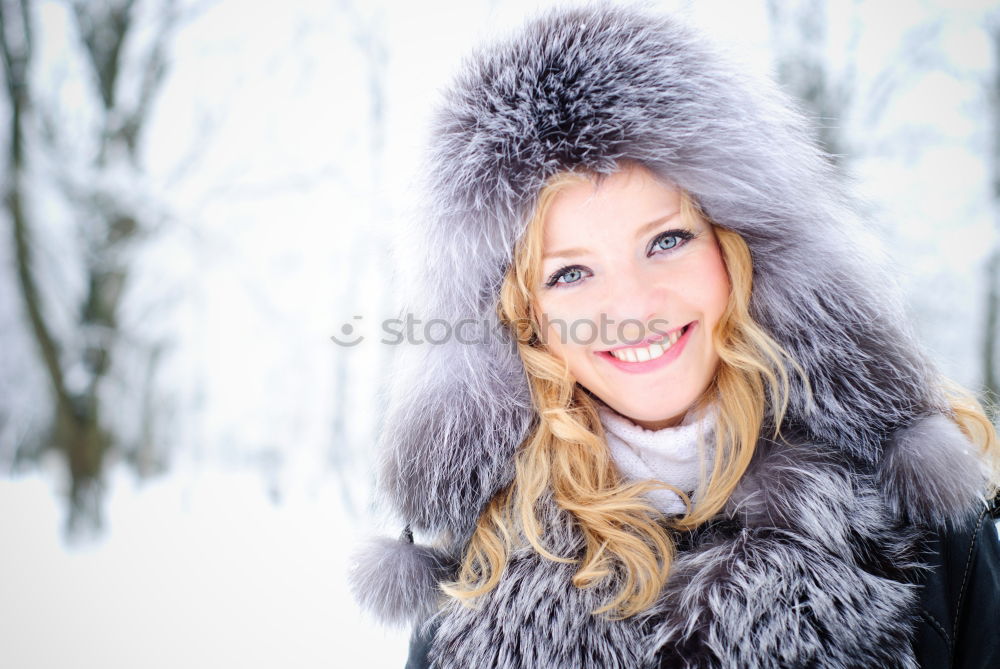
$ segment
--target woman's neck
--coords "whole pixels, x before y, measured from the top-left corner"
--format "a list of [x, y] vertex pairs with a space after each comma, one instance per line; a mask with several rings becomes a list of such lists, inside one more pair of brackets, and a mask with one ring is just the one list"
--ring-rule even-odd
[[[627, 480], [655, 480], [667, 483], [686, 493], [693, 493], [706, 478], [714, 452], [714, 442], [710, 437], [715, 425], [717, 406], [713, 403], [704, 408], [692, 406], [675, 425], [653, 430], [648, 429], [599, 402], [598, 412], [604, 431], [609, 454], [620, 472]], [[673, 490], [658, 489], [649, 492], [648, 497], [655, 506], [667, 514], [680, 514], [685, 512], [684, 502]]]

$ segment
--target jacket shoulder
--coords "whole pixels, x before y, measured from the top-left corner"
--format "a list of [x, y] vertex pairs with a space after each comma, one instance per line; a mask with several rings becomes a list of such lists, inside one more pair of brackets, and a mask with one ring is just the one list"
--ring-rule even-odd
[[977, 513], [970, 514], [964, 522], [952, 527], [927, 528], [924, 550], [929, 569], [921, 583], [920, 619], [914, 640], [914, 648], [921, 666], [963, 668], [1000, 666], [1000, 638], [995, 632], [995, 623], [1000, 611], [1000, 495]]
[[404, 669], [429, 669], [430, 665], [429, 656], [430, 649], [440, 620], [430, 621], [426, 620], [421, 623], [414, 625], [410, 638], [407, 662]]

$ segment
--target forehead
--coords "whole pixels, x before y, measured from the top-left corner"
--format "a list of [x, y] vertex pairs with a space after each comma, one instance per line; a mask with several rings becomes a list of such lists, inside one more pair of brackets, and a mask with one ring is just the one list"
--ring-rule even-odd
[[610, 175], [598, 182], [590, 179], [568, 183], [559, 187], [552, 197], [545, 216], [545, 245], [549, 246], [570, 235], [614, 233], [620, 231], [629, 232], [651, 221], [679, 211], [681, 203], [681, 191], [677, 187], [663, 182], [642, 167], [630, 167]]

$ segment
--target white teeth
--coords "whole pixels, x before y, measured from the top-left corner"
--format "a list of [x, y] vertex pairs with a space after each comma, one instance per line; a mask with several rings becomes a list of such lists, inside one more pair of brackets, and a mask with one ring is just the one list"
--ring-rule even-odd
[[638, 360], [634, 349], [628, 349], [624, 351], [623, 350], [621, 358], [630, 362], [637, 362]]
[[644, 362], [658, 358], [664, 354], [670, 347], [674, 345], [681, 335], [680, 330], [670, 334], [666, 340], [655, 343], [643, 348], [630, 348], [610, 352], [614, 357], [620, 360], [630, 362]]

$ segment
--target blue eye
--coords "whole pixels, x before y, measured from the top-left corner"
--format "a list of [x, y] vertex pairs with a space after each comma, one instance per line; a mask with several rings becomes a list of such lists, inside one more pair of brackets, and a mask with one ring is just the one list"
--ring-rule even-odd
[[[583, 277], [584, 268], [577, 266], [568, 266], [558, 270], [547, 280], [545, 285], [550, 288], [554, 286], [558, 283], [565, 285], [579, 282]], [[559, 279], [566, 279], [564, 282]]]
[[695, 237], [693, 233], [688, 230], [678, 229], [666, 231], [657, 236], [653, 241], [650, 248], [650, 254], [659, 251], [669, 251], [682, 246]]

